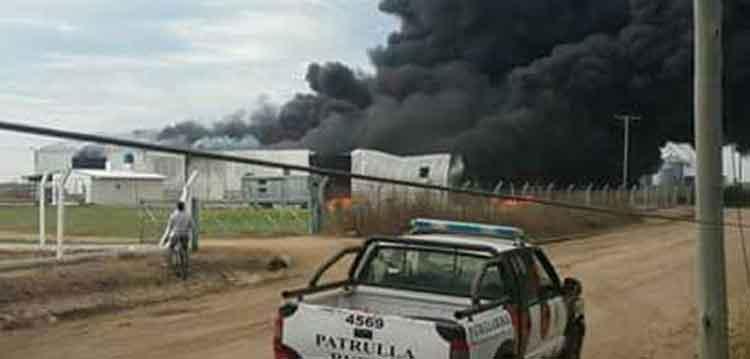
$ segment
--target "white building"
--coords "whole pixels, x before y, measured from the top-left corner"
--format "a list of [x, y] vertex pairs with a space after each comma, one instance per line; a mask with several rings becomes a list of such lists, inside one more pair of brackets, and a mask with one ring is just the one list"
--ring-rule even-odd
[[33, 158], [33, 170], [35, 175], [40, 175], [46, 172], [62, 171], [72, 166], [72, 160], [76, 153], [80, 150], [81, 146], [79, 144], [72, 142], [60, 142], [45, 146], [34, 149]]
[[[695, 151], [692, 145], [687, 143], [678, 143], [668, 142], [661, 150], [662, 164], [661, 168], [653, 177], [653, 183], [656, 185], [677, 185], [681, 184], [692, 185], [695, 181], [697, 160]], [[723, 168], [723, 177], [726, 185], [737, 183], [750, 183], [750, 156], [743, 154], [737, 150], [736, 146], [732, 145], [723, 146], [722, 154]]]
[[[156, 152], [110, 145], [102, 145], [103, 153], [106, 158], [106, 170], [115, 171], [130, 171], [138, 173], [144, 173], [159, 174], [165, 177], [164, 185], [167, 190], [180, 190], [185, 180], [184, 160], [183, 156], [167, 153]], [[60, 142], [50, 145], [41, 147], [34, 150], [33, 175], [39, 176], [45, 172], [60, 172], [72, 167], [75, 155], [87, 144], [76, 142]]]
[[107, 146], [106, 150], [107, 158], [107, 169], [114, 171], [130, 171], [138, 173], [149, 173], [158, 174], [165, 177], [164, 184], [166, 190], [177, 191], [181, 189], [185, 181], [185, 163], [184, 156], [168, 153], [149, 151], [141, 149], [134, 149], [115, 146]]
[[724, 182], [728, 185], [737, 183], [740, 184], [746, 184], [750, 183], [750, 155], [740, 153], [735, 145], [730, 145], [728, 146], [724, 146], [722, 153], [723, 163]]
[[[125, 171], [89, 170], [72, 170], [65, 186], [66, 194], [69, 200], [77, 200], [83, 203], [88, 204], [129, 207], [138, 205], [141, 200], [162, 200], [164, 193], [164, 176], [150, 173], [138, 173]], [[57, 182], [62, 174], [56, 174], [53, 178]], [[53, 190], [53, 198], [57, 197]]]
[[[442, 186], [456, 186], [463, 174], [464, 166], [462, 157], [450, 154], [436, 154], [417, 156], [398, 156], [378, 151], [357, 149], [351, 153], [352, 173], [371, 176], [381, 177]], [[421, 190], [359, 180], [352, 180], [352, 197], [366, 199], [373, 201], [394, 191], [416, 193]]]
[[[292, 171], [276, 168], [204, 159], [191, 159], [189, 166], [189, 172], [198, 171], [199, 175], [195, 181], [193, 189], [199, 198], [206, 200], [223, 200], [227, 199], [240, 200], [247, 199], [243, 191], [243, 181], [247, 187], [249, 178], [257, 177], [261, 181], [268, 181], [278, 185], [278, 181], [269, 181], [270, 179], [287, 177], [294, 178], [296, 183], [308, 176], [307, 172]], [[229, 155], [246, 158], [300, 166], [309, 166], [311, 151], [307, 150], [245, 150], [243, 151], [227, 151], [222, 153]], [[252, 187], [263, 191], [263, 183], [258, 183]], [[297, 185], [292, 188], [303, 188]]]

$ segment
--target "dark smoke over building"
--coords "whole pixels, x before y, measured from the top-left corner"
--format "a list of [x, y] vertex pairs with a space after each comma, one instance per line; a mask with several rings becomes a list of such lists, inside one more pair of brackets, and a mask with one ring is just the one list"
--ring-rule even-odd
[[[182, 137], [188, 144], [204, 137], [253, 135], [262, 145], [280, 147], [306, 147], [328, 156], [355, 148], [371, 148], [404, 155], [448, 150], [465, 156], [468, 175], [487, 183], [501, 178], [567, 182], [616, 181], [620, 173], [623, 142], [621, 124], [612, 118], [615, 113], [635, 113], [645, 118], [633, 128], [632, 171], [637, 176], [657, 169], [659, 158], [658, 147], [668, 140], [689, 142], [692, 138], [692, 69], [693, 65], [692, 0], [382, 0], [378, 9], [401, 19], [401, 27], [389, 36], [386, 44], [369, 51], [376, 72], [366, 77], [337, 62], [310, 65], [306, 78], [313, 93], [298, 95], [275, 112], [265, 107], [243, 119], [235, 131], [202, 128], [188, 122], [163, 131], [163, 139]], [[735, 0], [724, 4], [730, 17], [724, 34], [727, 51], [726, 69], [725, 124], [728, 140], [750, 147], [750, 122], [742, 120], [750, 104], [742, 98], [750, 85], [750, 4], [750, 0]]]
[[100, 145], [90, 144], [86, 144], [72, 157], [72, 168], [77, 169], [106, 169], [107, 159], [104, 147]]

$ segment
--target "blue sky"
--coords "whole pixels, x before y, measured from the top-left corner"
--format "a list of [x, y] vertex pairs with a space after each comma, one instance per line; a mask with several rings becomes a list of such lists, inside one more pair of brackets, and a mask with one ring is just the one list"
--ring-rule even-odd
[[[115, 0], [3, 0], [0, 5], [0, 116], [5, 120], [93, 132], [118, 133], [140, 128], [157, 128], [190, 117], [214, 119], [240, 108], [250, 108], [259, 96], [268, 95], [274, 102], [282, 102], [298, 91], [306, 91], [305, 70], [309, 62], [336, 60], [370, 72], [366, 50], [385, 41], [387, 34], [395, 28], [395, 20], [377, 12], [377, 0]], [[31, 170], [29, 148], [47, 142], [37, 138], [0, 132], [0, 151], [4, 158], [0, 171], [0, 181]]]

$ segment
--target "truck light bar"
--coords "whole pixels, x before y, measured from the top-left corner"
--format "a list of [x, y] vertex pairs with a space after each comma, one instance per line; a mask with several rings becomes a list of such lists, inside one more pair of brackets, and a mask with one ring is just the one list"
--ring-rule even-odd
[[518, 240], [523, 238], [524, 234], [523, 230], [514, 227], [491, 225], [475, 223], [438, 220], [417, 218], [412, 220], [410, 224], [412, 233], [419, 233], [423, 234], [432, 233], [445, 233], [490, 236], [503, 239]]

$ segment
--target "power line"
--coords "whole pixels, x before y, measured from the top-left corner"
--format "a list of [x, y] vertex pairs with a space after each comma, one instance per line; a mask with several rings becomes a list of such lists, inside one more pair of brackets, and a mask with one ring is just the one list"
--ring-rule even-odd
[[[487, 191], [464, 188], [452, 187], [374, 176], [358, 174], [339, 170], [327, 169], [311, 166], [305, 166], [255, 159], [208, 151], [175, 147], [99, 135], [94, 135], [71, 131], [0, 121], [0, 130], [25, 133], [43, 136], [98, 143], [149, 150], [151, 151], [181, 155], [187, 158], [198, 158], [291, 170], [324, 176], [354, 179], [370, 182], [376, 182], [407, 187], [469, 195], [478, 197], [493, 198], [538, 204], [546, 206], [628, 217], [657, 219], [698, 224], [715, 225], [722, 225], [722, 223], [705, 223], [686, 217], [655, 214], [602, 207], [582, 205], [572, 203], [536, 198], [502, 194]], [[729, 226], [738, 226], [733, 223], [723, 223]]]

